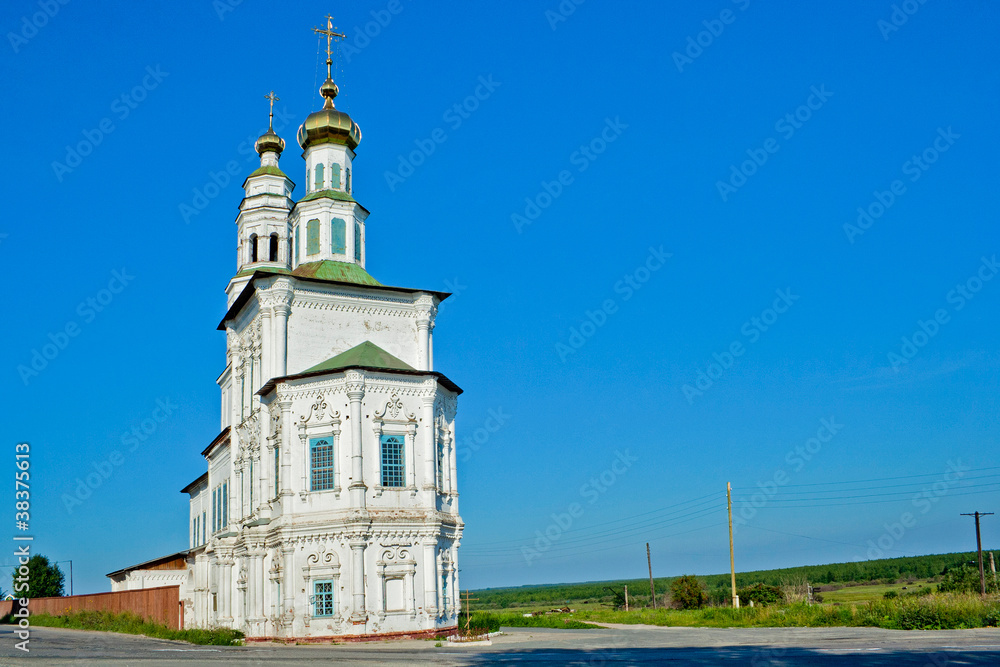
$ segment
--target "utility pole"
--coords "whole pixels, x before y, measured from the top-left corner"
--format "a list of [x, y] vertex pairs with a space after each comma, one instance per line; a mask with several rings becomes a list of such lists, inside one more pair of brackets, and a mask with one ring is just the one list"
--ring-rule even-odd
[[656, 609], [656, 603], [655, 590], [651, 566], [651, 559], [649, 543], [646, 543], [647, 557], [648, 566], [649, 570], [649, 576], [650, 582], [652, 603], [653, 609]]
[[727, 503], [729, 522], [729, 536], [730, 546], [731, 568], [731, 580], [732, 600], [733, 608], [739, 608], [739, 600], [736, 591], [735, 566], [734, 559], [734, 545], [733, 534], [732, 513], [731, 490], [731, 483], [727, 483]]
[[981, 588], [981, 595], [985, 596], [986, 592], [984, 568], [983, 563], [980, 527], [980, 517], [985, 516], [993, 515], [993, 513], [981, 513], [977, 511], [974, 513], [963, 513], [962, 516], [974, 516], [975, 520], [977, 542], [978, 560], [978, 567], [980, 576]]
[[70, 596], [73, 596], [73, 572], [72, 568], [73, 560], [65, 560], [63, 561], [59, 561], [54, 564], [58, 565], [60, 563], [69, 563], [69, 568], [70, 590]]
[[[628, 613], [629, 609], [628, 588], [626, 584], [624, 587], [625, 601], [625, 611]], [[991, 555], [991, 562], [992, 560], [992, 553]]]

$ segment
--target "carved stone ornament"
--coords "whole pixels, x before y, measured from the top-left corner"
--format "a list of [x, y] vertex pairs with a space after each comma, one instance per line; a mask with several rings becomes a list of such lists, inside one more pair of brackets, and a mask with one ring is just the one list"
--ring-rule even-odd
[[402, 411], [407, 419], [412, 421], [416, 419], [415, 415], [408, 412], [404, 412], [404, 405], [401, 399], [397, 394], [393, 393], [383, 409], [375, 411], [375, 418], [381, 420], [387, 416], [391, 419], [397, 419]]
[[[305, 423], [312, 419], [316, 419], [317, 422], [322, 421], [326, 412], [329, 408], [325, 396], [320, 395], [312, 405], [309, 410], [308, 414], [302, 415], [300, 418], [301, 423]], [[339, 418], [339, 411], [331, 411], [330, 418], [335, 419]]]

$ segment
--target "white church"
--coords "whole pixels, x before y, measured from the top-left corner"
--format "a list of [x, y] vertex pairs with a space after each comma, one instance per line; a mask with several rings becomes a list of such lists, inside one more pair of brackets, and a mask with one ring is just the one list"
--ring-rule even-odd
[[190, 495], [189, 549], [109, 574], [113, 591], [179, 585], [184, 628], [230, 627], [244, 631], [249, 639], [306, 640], [435, 634], [456, 626], [459, 606], [458, 550], [463, 528], [456, 484], [455, 419], [459, 387], [433, 368], [433, 333], [437, 308], [447, 293], [382, 285], [366, 271], [367, 210], [353, 196], [353, 160], [362, 135], [356, 122], [333, 104], [339, 91], [331, 76], [330, 38], [337, 35], [327, 22], [327, 77], [320, 89], [324, 108], [309, 115], [297, 132], [305, 163], [305, 192], [297, 201], [292, 195], [295, 185], [278, 165], [285, 143], [271, 128], [255, 142], [261, 166], [247, 176], [237, 219], [237, 269], [227, 288], [227, 312], [218, 328], [226, 333], [228, 356], [217, 381], [221, 391], [221, 431], [203, 450], [208, 470], [181, 491]]

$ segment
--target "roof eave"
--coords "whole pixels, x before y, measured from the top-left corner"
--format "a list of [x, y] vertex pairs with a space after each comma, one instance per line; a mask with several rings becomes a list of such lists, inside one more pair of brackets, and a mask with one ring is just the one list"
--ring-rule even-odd
[[314, 377], [329, 374], [343, 373], [348, 370], [363, 370], [390, 374], [394, 373], [408, 375], [428, 375], [436, 377], [443, 386], [459, 395], [465, 392], [461, 388], [442, 373], [435, 371], [392, 369], [359, 365], [352, 365], [334, 369], [327, 369], [300, 373], [274, 378], [268, 381], [256, 394], [263, 398], [272, 392], [278, 383]]
[[183, 493], [188, 493], [191, 489], [195, 487], [204, 481], [207, 481], [208, 477], [208, 472], [206, 472], [193, 481], [183, 488], [180, 492]]
[[226, 426], [201, 453], [202, 456], [207, 456], [215, 446], [222, 442], [225, 438], [229, 436], [230, 426]]
[[383, 285], [370, 285], [312, 277], [298, 276], [288, 273], [283, 273], [262, 269], [253, 272], [246, 285], [218, 325], [217, 330], [224, 331], [226, 323], [238, 314], [250, 299], [255, 288], [253, 283], [258, 277], [277, 276], [285, 276], [298, 280], [318, 283], [340, 285], [348, 287], [391, 291], [410, 294], [417, 293], [425, 293], [434, 295], [441, 303], [453, 293], [432, 290], [389, 286]]

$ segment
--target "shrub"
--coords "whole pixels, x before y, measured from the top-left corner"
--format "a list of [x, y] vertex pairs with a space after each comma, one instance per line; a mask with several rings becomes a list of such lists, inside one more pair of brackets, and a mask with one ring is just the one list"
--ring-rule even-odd
[[899, 594], [896, 590], [888, 590], [883, 594], [883, 598], [889, 600], [887, 599], [892, 599], [897, 598]]
[[[938, 586], [938, 592], [969, 593], [979, 593], [981, 589], [978, 568], [965, 564], [959, 567], [948, 569]], [[987, 575], [985, 580], [987, 593], [996, 593], [1000, 589], [995, 578]]]
[[785, 601], [785, 596], [783, 590], [777, 586], [771, 586], [761, 583], [757, 583], [737, 590], [742, 606], [745, 601], [748, 605], [751, 600], [756, 605], [765, 606]]
[[672, 601], [675, 606], [681, 609], [695, 609], [703, 607], [708, 600], [708, 594], [703, 584], [694, 575], [684, 575], [673, 580], [670, 587]]

